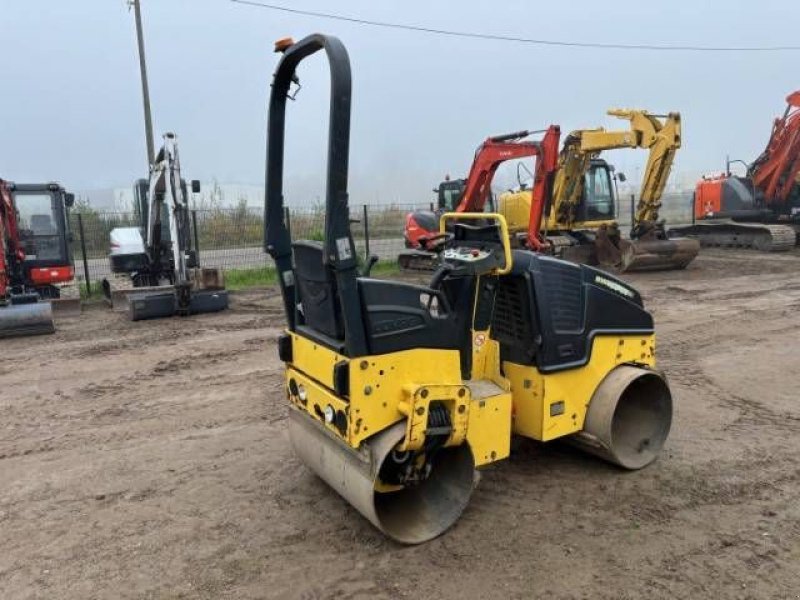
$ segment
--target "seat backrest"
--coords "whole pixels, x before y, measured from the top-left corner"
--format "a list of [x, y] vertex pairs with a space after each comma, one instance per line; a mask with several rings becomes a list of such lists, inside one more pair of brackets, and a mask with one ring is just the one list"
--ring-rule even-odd
[[335, 280], [331, 271], [323, 262], [323, 243], [303, 240], [292, 243], [295, 278], [299, 297], [299, 310], [306, 326], [325, 335], [341, 340], [344, 336], [343, 322], [339, 304]]

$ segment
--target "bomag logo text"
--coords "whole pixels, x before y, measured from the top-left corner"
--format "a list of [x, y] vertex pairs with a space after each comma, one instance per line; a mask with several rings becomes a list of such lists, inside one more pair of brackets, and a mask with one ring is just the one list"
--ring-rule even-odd
[[627, 297], [634, 298], [634, 293], [630, 289], [614, 281], [601, 276], [596, 276], [594, 282], [614, 291]]
[[418, 317], [406, 317], [389, 320], [385, 320], [375, 323], [372, 328], [374, 333], [384, 333], [401, 330], [408, 329], [422, 324], [422, 320]]

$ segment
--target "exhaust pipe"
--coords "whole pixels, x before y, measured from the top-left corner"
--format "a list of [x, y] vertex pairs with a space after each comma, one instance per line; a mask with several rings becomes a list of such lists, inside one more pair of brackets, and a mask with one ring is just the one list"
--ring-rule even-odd
[[381, 492], [376, 489], [381, 486], [378, 475], [384, 462], [392, 459], [392, 451], [405, 435], [405, 422], [400, 422], [371, 437], [358, 452], [351, 449], [303, 412], [292, 408], [289, 417], [289, 434], [294, 451], [306, 465], [346, 500], [385, 535], [403, 544], [419, 544], [439, 536], [455, 523], [468, 503], [478, 479], [471, 452], [467, 444], [439, 450], [429, 478], [414, 486], [407, 486], [397, 491]]
[[5, 338], [45, 334], [53, 334], [55, 330], [51, 304], [47, 302], [35, 302], [26, 304], [13, 304], [0, 308], [0, 338]]
[[570, 442], [586, 451], [623, 468], [633, 470], [643, 468], [655, 460], [663, 446], [670, 430], [672, 417], [672, 400], [670, 391], [664, 376], [659, 372], [623, 364], [609, 373], [595, 391], [589, 405], [583, 431], [569, 438]]

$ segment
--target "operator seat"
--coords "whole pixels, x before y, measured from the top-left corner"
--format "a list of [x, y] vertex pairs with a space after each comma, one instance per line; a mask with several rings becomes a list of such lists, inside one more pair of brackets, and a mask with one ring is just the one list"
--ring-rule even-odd
[[[466, 310], [454, 310], [442, 291], [408, 283], [358, 277], [358, 299], [370, 354], [380, 354], [417, 348], [460, 349], [463, 336], [459, 334], [465, 326]], [[293, 262], [297, 294], [298, 330], [322, 344], [340, 353], [344, 352], [344, 322], [334, 271], [323, 263], [324, 248], [321, 242], [303, 240], [292, 243]]]
[[303, 240], [292, 243], [295, 277], [299, 295], [298, 309], [302, 316], [306, 326], [327, 336], [340, 340], [344, 338], [344, 330], [335, 279], [331, 270], [323, 263], [324, 249], [320, 242]]

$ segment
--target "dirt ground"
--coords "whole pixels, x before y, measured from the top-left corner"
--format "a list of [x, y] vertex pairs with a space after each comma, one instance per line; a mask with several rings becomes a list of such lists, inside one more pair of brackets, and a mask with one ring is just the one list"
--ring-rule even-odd
[[235, 294], [229, 313], [131, 324], [120, 314], [93, 306], [78, 319], [63, 320], [54, 336], [2, 341], [0, 368], [0, 598], [39, 598], [615, 598], [800, 598], [800, 372], [800, 253], [767, 257], [747, 252], [706, 251], [686, 272], [630, 276], [656, 317], [660, 365], [669, 376], [676, 402], [673, 430], [661, 459], [643, 471], [628, 474], [561, 444], [519, 443], [511, 459], [487, 468], [467, 510], [454, 529], [423, 547], [403, 547], [388, 541], [292, 456], [286, 434], [286, 413], [275, 341], [283, 322], [275, 291]]

